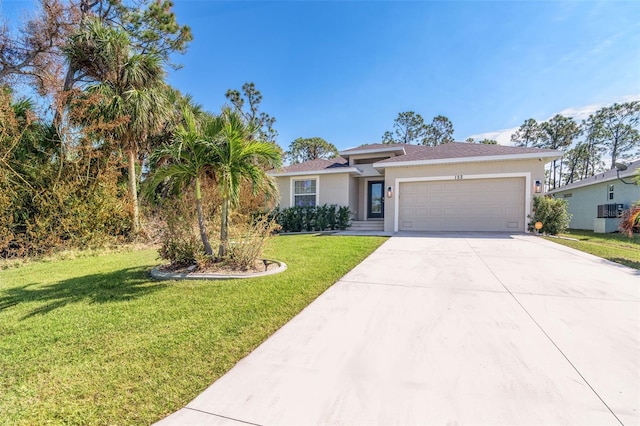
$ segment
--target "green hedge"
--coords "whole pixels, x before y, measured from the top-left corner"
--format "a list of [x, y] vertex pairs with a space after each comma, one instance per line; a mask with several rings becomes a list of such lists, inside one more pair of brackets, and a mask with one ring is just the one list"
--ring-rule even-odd
[[554, 235], [563, 232], [568, 228], [572, 215], [567, 212], [568, 203], [564, 200], [544, 196], [534, 197], [533, 209], [534, 211], [534, 216], [528, 216], [532, 219], [529, 225], [529, 230], [533, 232], [535, 223], [539, 221], [543, 224], [540, 232], [547, 234]]
[[275, 214], [275, 218], [278, 224], [282, 227], [280, 232], [304, 232], [332, 230], [343, 230], [350, 226], [351, 222], [351, 212], [347, 206], [329, 205], [326, 204], [322, 206], [311, 207], [307, 206], [303, 207], [299, 206], [276, 210]]

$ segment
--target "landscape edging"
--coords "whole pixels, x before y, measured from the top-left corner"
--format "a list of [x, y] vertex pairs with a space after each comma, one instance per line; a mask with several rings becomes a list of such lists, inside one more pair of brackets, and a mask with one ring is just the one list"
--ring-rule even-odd
[[191, 272], [183, 273], [178, 273], [164, 272], [160, 271], [158, 267], [153, 268], [150, 273], [152, 278], [159, 280], [215, 280], [238, 279], [244, 279], [253, 278], [271, 275], [283, 272], [287, 269], [286, 263], [277, 260], [269, 259], [263, 259], [271, 263], [275, 263], [279, 265], [279, 267], [275, 269], [267, 271], [236, 275], [232, 274], [204, 273]]

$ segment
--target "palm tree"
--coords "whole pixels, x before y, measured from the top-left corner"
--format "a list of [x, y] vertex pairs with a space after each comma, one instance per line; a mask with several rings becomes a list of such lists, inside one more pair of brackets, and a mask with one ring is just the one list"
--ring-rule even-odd
[[[626, 234], [631, 238], [634, 232], [640, 229], [640, 200], [638, 200], [630, 207], [623, 212], [620, 223], [619, 227], [619, 231]], [[636, 185], [640, 185], [640, 170], [638, 170], [633, 178]]]
[[184, 123], [177, 127], [173, 143], [164, 146], [153, 153], [151, 158], [153, 163], [161, 163], [152, 175], [147, 193], [152, 194], [160, 183], [169, 181], [176, 193], [194, 183], [196, 206], [200, 236], [204, 247], [205, 253], [213, 256], [213, 251], [209, 242], [203, 214], [201, 182], [206, 173], [212, 173], [218, 163], [218, 159], [210, 141], [203, 139], [202, 134], [192, 110], [186, 106], [182, 110]]
[[230, 208], [238, 206], [241, 184], [250, 183], [254, 195], [260, 191], [269, 196], [275, 196], [277, 192], [277, 187], [271, 177], [265, 173], [267, 169], [278, 167], [281, 162], [280, 152], [274, 144], [253, 139], [257, 130], [249, 124], [245, 123], [238, 113], [229, 109], [224, 109], [221, 115], [208, 123], [204, 130], [205, 137], [212, 141], [217, 141], [212, 146], [213, 153], [217, 159], [216, 176], [222, 199], [220, 238], [220, 244], [217, 257], [221, 259], [227, 256], [228, 240], [228, 220]]
[[164, 71], [162, 67], [162, 59], [159, 55], [135, 53], [125, 30], [105, 26], [101, 21], [94, 19], [88, 21], [84, 27], [72, 36], [64, 51], [72, 67], [91, 79], [93, 83], [86, 87], [84, 95], [86, 99], [97, 95], [98, 102], [86, 106], [78, 121], [82, 124], [102, 123], [103, 125], [94, 132], [101, 137], [114, 142], [126, 153], [128, 164], [128, 178], [132, 209], [132, 224], [134, 232], [138, 232], [140, 227], [137, 186], [136, 166], [140, 150], [147, 150], [147, 138], [162, 129], [163, 124], [169, 119], [171, 110], [165, 95]]

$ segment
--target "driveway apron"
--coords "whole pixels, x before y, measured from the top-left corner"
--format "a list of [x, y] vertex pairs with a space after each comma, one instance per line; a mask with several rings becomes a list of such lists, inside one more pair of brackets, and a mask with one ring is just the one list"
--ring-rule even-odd
[[550, 425], [555, 424], [640, 425], [640, 272], [533, 236], [478, 233], [400, 233], [394, 236], [188, 405], [159, 424], [266, 425], [378, 425], [469, 424]]

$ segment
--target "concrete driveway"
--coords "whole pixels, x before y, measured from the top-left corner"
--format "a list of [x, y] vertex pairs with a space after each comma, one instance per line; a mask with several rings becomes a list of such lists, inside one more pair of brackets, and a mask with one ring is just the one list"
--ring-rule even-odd
[[162, 421], [161, 425], [206, 424], [311, 425], [320, 424], [351, 425], [573, 424], [590, 425], [640, 424], [640, 272], [532, 236], [477, 233], [434, 233], [430, 234], [397, 234], [183, 409]]

